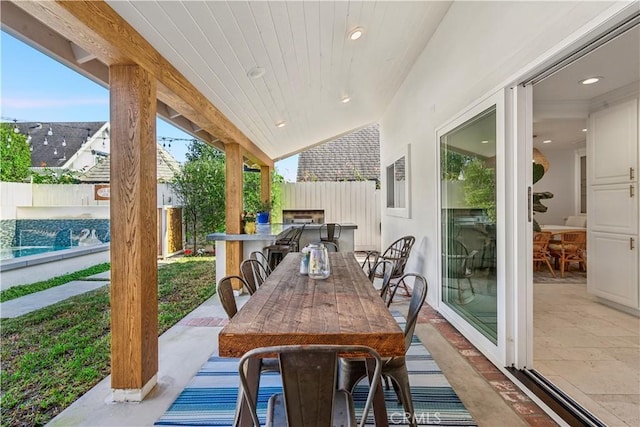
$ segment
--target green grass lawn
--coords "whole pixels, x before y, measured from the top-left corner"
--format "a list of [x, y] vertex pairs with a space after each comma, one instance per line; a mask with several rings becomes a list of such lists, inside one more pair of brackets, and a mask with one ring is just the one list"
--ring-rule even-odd
[[107, 271], [110, 269], [110, 263], [103, 263], [78, 271], [60, 276], [47, 280], [30, 284], [16, 286], [0, 291], [0, 302], [4, 302], [10, 300], [57, 286], [76, 280], [87, 280], [87, 277]]
[[[3, 319], [1, 327], [1, 371], [0, 378], [2, 394], [0, 398], [1, 412], [0, 425], [5, 426], [43, 425], [76, 400], [109, 374], [110, 352], [110, 308], [109, 285], [94, 291], [80, 295], [14, 319]], [[159, 335], [165, 331], [215, 293], [215, 265], [213, 257], [193, 257], [182, 259], [160, 267], [158, 272], [159, 294]]]

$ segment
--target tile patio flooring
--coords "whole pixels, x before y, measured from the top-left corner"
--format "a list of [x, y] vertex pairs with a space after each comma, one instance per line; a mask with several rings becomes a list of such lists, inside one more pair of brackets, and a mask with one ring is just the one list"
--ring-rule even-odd
[[568, 283], [557, 282], [539, 283], [534, 284], [534, 368], [545, 376], [608, 426], [640, 426], [640, 319], [598, 303], [595, 298], [587, 293], [586, 279], [580, 280], [574, 276]]

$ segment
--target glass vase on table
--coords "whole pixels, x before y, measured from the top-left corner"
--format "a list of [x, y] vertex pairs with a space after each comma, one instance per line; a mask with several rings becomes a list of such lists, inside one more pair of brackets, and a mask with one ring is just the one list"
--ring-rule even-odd
[[318, 280], [329, 278], [330, 273], [330, 268], [328, 252], [326, 248], [323, 244], [311, 244], [309, 247], [309, 267], [308, 274], [310, 278]]

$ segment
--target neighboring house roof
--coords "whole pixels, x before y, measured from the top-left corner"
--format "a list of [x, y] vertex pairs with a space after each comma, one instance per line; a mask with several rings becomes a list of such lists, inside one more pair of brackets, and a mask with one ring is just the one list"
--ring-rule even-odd
[[[157, 176], [158, 182], [171, 182], [176, 174], [180, 171], [180, 165], [178, 161], [158, 143], [157, 146]], [[110, 182], [110, 156], [106, 156], [81, 176], [79, 178], [81, 182], [94, 183], [106, 183]]]
[[[104, 126], [106, 122], [55, 122], [49, 123], [27, 122], [23, 122], [15, 124], [22, 134], [31, 136], [30, 144], [33, 149], [31, 152], [31, 167], [63, 167], [67, 162], [82, 146], [86, 141], [88, 137], [94, 136], [98, 130]], [[43, 144], [46, 137], [47, 145]], [[50, 129], [52, 134], [48, 135]]]
[[298, 158], [297, 181], [344, 181], [371, 180], [380, 181], [380, 160], [379, 127], [375, 124], [301, 152]]

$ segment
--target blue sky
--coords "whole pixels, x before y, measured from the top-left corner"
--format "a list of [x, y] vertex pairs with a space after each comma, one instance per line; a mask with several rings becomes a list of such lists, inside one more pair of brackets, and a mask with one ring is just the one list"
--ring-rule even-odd
[[[35, 122], [72, 122], [109, 121], [109, 93], [106, 89], [4, 32], [0, 36], [0, 113], [2, 121]], [[157, 127], [157, 137], [188, 139], [193, 137], [158, 118]], [[276, 163], [276, 169], [289, 181], [295, 181], [297, 166], [297, 155]], [[184, 162], [189, 142], [174, 140], [171, 144], [171, 148], [166, 147], [178, 161]]]

